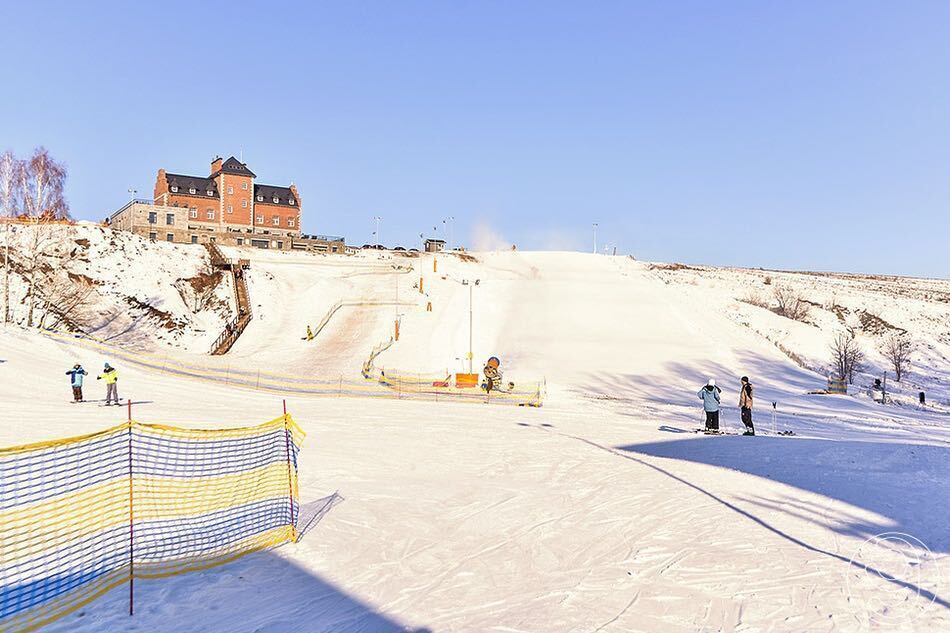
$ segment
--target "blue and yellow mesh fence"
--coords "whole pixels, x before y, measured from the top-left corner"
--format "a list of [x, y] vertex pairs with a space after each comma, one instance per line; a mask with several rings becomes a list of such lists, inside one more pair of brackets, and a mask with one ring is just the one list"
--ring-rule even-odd
[[194, 430], [131, 421], [91, 435], [0, 449], [0, 631], [31, 631], [75, 611], [111, 589], [139, 578], [156, 578], [213, 567], [249, 553], [295, 540], [298, 512], [297, 459], [304, 433], [288, 414], [259, 426], [210, 430]]

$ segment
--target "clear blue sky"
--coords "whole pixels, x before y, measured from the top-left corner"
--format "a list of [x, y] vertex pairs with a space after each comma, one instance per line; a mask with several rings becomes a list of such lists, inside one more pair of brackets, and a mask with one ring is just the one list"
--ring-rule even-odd
[[42, 143], [69, 166], [68, 199], [79, 218], [102, 218], [123, 203], [131, 186], [150, 196], [157, 168], [205, 175], [213, 154], [240, 154], [266, 184], [297, 183], [304, 200], [304, 231], [345, 235], [350, 243], [370, 242], [374, 215], [383, 216], [382, 241], [410, 245], [448, 214], [457, 217], [456, 240], [471, 244], [474, 231], [494, 233], [524, 248], [591, 248], [591, 222], [599, 222], [601, 239], [642, 258], [732, 265], [950, 275], [950, 3], [944, 2], [343, 2], [333, 3], [21, 2], [0, 4], [0, 45], [5, 51], [0, 97], [0, 146], [24, 154]]

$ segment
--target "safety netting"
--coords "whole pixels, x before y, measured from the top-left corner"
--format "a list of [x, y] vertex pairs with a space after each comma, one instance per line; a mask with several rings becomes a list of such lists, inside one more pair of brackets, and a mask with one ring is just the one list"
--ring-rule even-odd
[[139, 578], [155, 578], [213, 567], [252, 552], [295, 540], [298, 511], [297, 459], [304, 433], [288, 414], [259, 426], [210, 430], [195, 430], [132, 421], [94, 434], [0, 450], [0, 631], [31, 631], [66, 615], [113, 588]]
[[488, 392], [475, 388], [457, 388], [445, 375], [431, 374], [411, 374], [395, 369], [381, 369], [375, 365], [377, 357], [391, 347], [395, 341], [390, 339], [373, 347], [358, 379], [352, 379], [341, 376], [320, 378], [308, 375], [294, 375], [269, 371], [249, 366], [246, 361], [215, 365], [185, 361], [181, 358], [124, 349], [83, 335], [44, 331], [47, 336], [64, 344], [77, 345], [103, 353], [109, 357], [159, 372], [192, 378], [197, 380], [283, 394], [295, 394], [311, 396], [414, 399], [418, 400], [475, 402], [493, 404], [510, 404], [524, 406], [541, 406], [546, 395], [545, 381], [516, 381], [511, 388], [505, 382], [504, 389]]

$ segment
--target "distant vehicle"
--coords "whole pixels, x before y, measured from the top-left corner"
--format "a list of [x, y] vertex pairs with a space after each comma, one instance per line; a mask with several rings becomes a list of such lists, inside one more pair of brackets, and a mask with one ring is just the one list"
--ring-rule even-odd
[[371, 249], [376, 247], [374, 246], [369, 244], [365, 244], [360, 248], [365, 249]]
[[405, 251], [407, 250], [403, 247], [401, 246], [397, 246], [392, 249], [392, 250], [397, 251]]
[[420, 252], [419, 249], [415, 248], [410, 248], [408, 252], [413, 252], [417, 253]]

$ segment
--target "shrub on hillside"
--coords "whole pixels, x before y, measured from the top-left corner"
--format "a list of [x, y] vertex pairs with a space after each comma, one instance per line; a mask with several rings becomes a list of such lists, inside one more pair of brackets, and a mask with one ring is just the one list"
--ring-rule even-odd
[[781, 316], [794, 320], [805, 322], [810, 312], [811, 304], [803, 299], [795, 290], [788, 286], [775, 286], [773, 292], [776, 305], [774, 311]]

